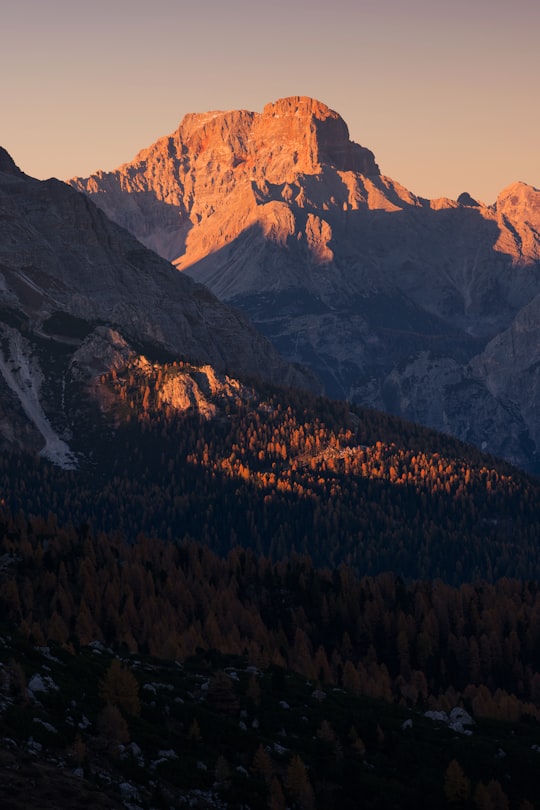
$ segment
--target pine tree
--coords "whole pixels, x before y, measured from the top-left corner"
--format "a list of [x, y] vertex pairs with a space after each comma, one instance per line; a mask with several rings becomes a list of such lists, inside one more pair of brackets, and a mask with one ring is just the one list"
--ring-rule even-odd
[[492, 810], [509, 810], [509, 803], [506, 795], [500, 784], [497, 780], [492, 780], [488, 783], [487, 788], [491, 801]]
[[190, 741], [198, 745], [202, 742], [202, 736], [198, 722], [196, 718], [194, 718], [190, 726], [188, 733], [188, 737]]
[[261, 688], [258, 681], [257, 677], [253, 674], [248, 682], [248, 686], [246, 692], [246, 696], [252, 701], [255, 706], [259, 706], [261, 701]]
[[120, 708], [129, 714], [137, 716], [140, 712], [140, 703], [138, 695], [138, 684], [136, 679], [132, 673], [127, 669], [123, 668], [119, 660], [114, 658], [111, 664], [99, 686], [99, 694], [101, 699], [107, 703]]
[[80, 734], [77, 734], [73, 743], [68, 753], [78, 766], [81, 766], [85, 759], [87, 755], [87, 751], [86, 746]]
[[314, 794], [307, 772], [305, 765], [299, 755], [294, 755], [288, 767], [286, 777], [286, 785], [289, 793], [299, 810], [312, 810], [315, 806]]
[[286, 803], [281, 784], [277, 776], [273, 776], [270, 785], [270, 793], [268, 801], [268, 806], [269, 810], [286, 810]]
[[444, 795], [449, 804], [461, 804], [466, 802], [470, 795], [471, 788], [469, 779], [465, 775], [462, 768], [456, 760], [452, 760], [449, 765], [445, 773], [444, 786]]
[[268, 753], [265, 749], [262, 744], [260, 744], [254, 756], [252, 765], [253, 771], [257, 774], [268, 784], [271, 782], [273, 771], [272, 761]]
[[225, 788], [229, 787], [231, 778], [231, 770], [226, 758], [221, 755], [217, 759], [215, 771], [215, 778], [217, 785], [221, 788]]
[[108, 703], [98, 716], [97, 724], [99, 732], [106, 743], [111, 752], [116, 752], [119, 745], [125, 745], [129, 743], [130, 739], [129, 730], [126, 722], [117, 707]]

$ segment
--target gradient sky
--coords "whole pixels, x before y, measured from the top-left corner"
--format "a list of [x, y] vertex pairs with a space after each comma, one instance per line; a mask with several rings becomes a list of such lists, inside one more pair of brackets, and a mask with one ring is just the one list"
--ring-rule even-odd
[[6, 0], [2, 3], [0, 61], [0, 141], [23, 171], [38, 178], [63, 178], [116, 168], [161, 136], [172, 132], [186, 113], [238, 108], [260, 111], [266, 103], [291, 95], [311, 95], [340, 113], [349, 126], [351, 139], [373, 150], [382, 172], [423, 197], [456, 197], [465, 190], [486, 203], [492, 203], [501, 189], [518, 179], [540, 188], [540, 0], [273, 0], [272, 4], [249, 0], [183, 2], [172, 0]]

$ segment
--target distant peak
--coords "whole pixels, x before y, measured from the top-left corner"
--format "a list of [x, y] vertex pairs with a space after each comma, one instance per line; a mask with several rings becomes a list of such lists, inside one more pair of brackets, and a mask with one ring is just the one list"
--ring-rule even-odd
[[245, 110], [215, 110], [202, 113], [187, 113], [180, 123], [177, 136], [181, 143], [180, 152], [198, 156], [204, 153], [219, 155], [220, 165], [227, 153], [233, 162], [247, 161], [265, 168], [268, 177], [273, 182], [289, 181], [296, 172], [312, 174], [319, 172], [324, 164], [332, 165], [340, 171], [351, 171], [373, 176], [381, 174], [372, 152], [350, 140], [348, 127], [340, 115], [319, 100], [305, 96], [289, 96], [265, 105], [261, 114]]
[[517, 193], [522, 194], [538, 193], [540, 189], [537, 189], [533, 186], [522, 181], [517, 181], [507, 186], [500, 192], [499, 197], [505, 197], [511, 194]]
[[472, 197], [468, 192], [462, 192], [457, 199], [457, 202], [461, 205], [468, 207], [480, 207], [479, 202]]
[[336, 112], [332, 110], [325, 104], [313, 98], [305, 96], [289, 96], [265, 105], [263, 112], [263, 116], [280, 115], [290, 116], [291, 115], [305, 115], [312, 116], [318, 119], [324, 120], [329, 117], [337, 119], [341, 118]]
[[17, 176], [22, 174], [21, 170], [17, 166], [8, 152], [4, 148], [0, 146], [0, 172]]
[[280, 99], [265, 106], [259, 118], [259, 127], [273, 136], [277, 142], [286, 143], [291, 151], [296, 151], [298, 155], [309, 155], [315, 169], [316, 164], [332, 164], [340, 171], [353, 171], [368, 175], [376, 175], [380, 173], [372, 152], [350, 140], [347, 124], [340, 115], [318, 100], [304, 96], [292, 96]]
[[540, 190], [522, 181], [518, 181], [511, 184], [502, 190], [497, 198], [496, 205], [499, 210], [510, 208], [518, 208], [525, 207], [539, 211], [540, 207]]

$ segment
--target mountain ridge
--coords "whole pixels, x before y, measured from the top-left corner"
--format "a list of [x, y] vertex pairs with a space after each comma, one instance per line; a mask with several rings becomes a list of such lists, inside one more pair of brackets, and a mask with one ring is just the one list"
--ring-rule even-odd
[[[159, 140], [116, 171], [71, 179], [70, 184], [89, 195], [111, 216], [187, 274], [208, 286], [221, 299], [241, 309], [287, 358], [310, 366], [323, 381], [327, 394], [389, 411], [455, 435], [525, 467], [535, 470], [540, 446], [540, 422], [527, 406], [535, 366], [524, 357], [520, 376], [504, 339], [505, 356], [493, 359], [496, 336], [530, 328], [537, 315], [520, 315], [525, 307], [539, 308], [540, 286], [540, 191], [520, 181], [505, 187], [492, 205], [485, 205], [464, 193], [459, 200], [420, 198], [381, 172], [370, 149], [351, 143], [344, 119], [319, 101], [295, 96], [267, 105], [261, 113], [234, 111], [187, 115], [175, 133]], [[499, 365], [498, 387], [484, 370]]]
[[0, 373], [5, 385], [0, 397], [0, 441], [9, 446], [16, 444], [36, 449], [44, 441], [43, 452], [60, 463], [70, 465], [74, 462], [69, 449], [69, 414], [63, 412], [64, 390], [80, 363], [80, 347], [99, 334], [104, 372], [107, 355], [114, 352], [117, 332], [136, 351], [187, 357], [213, 366], [220, 372], [233, 367], [237, 373], [257, 375], [285, 384], [297, 384], [318, 389], [316, 378], [284, 361], [267, 340], [258, 333], [241, 313], [221, 303], [207, 288], [176, 272], [170, 264], [145, 248], [126, 231], [110, 221], [90, 199], [57, 180], [38, 181], [19, 171], [5, 150], [0, 153]]

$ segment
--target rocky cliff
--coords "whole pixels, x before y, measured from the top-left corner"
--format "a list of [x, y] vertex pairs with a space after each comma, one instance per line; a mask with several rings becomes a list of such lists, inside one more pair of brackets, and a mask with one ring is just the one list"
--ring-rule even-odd
[[[189, 275], [207, 285], [220, 298], [244, 310], [287, 358], [310, 365], [324, 382], [327, 393], [382, 408], [445, 431], [532, 469], [537, 462], [540, 419], [530, 401], [534, 376], [537, 319], [529, 311], [540, 292], [540, 192], [520, 181], [503, 190], [494, 204], [487, 205], [464, 193], [457, 200], [420, 198], [381, 173], [371, 151], [350, 141], [346, 124], [338, 114], [316, 100], [293, 96], [266, 106], [262, 113], [237, 111], [187, 115], [175, 133], [164, 138], [115, 171], [72, 180], [72, 186], [88, 194], [114, 219]], [[512, 353], [519, 344], [519, 361]]]

